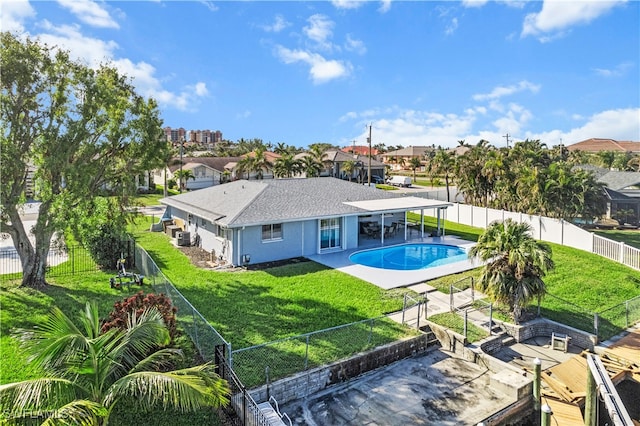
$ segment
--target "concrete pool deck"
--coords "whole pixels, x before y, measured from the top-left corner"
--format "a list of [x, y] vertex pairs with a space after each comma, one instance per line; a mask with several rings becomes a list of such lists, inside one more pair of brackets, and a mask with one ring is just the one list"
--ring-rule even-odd
[[[357, 264], [350, 261], [349, 256], [355, 252], [375, 248], [368, 246], [337, 252], [308, 256], [309, 259], [321, 264], [348, 274], [373, 284], [386, 290], [400, 287], [404, 287], [448, 275], [470, 270], [480, 266], [474, 258], [446, 265], [416, 270], [395, 270], [375, 268]], [[456, 246], [466, 250], [473, 246], [474, 242], [466, 241], [454, 236], [444, 236], [442, 237], [434, 237], [416, 238], [405, 241], [399, 244], [422, 243], [430, 243]]]

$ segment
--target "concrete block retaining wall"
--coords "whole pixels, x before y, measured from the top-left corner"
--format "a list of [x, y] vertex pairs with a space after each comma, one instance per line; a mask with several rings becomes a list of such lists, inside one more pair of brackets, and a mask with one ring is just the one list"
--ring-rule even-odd
[[[567, 335], [571, 337], [570, 345], [571, 344], [586, 350], [593, 351], [597, 341], [597, 336], [544, 318], [537, 318], [520, 325], [517, 325], [495, 321], [496, 323], [500, 324], [505, 331], [519, 343], [538, 336], [551, 337], [552, 333], [559, 333]], [[491, 344], [483, 348], [488, 354], [500, 347], [495, 347]]]
[[[251, 396], [257, 403], [267, 401], [271, 395], [281, 404], [308, 396], [322, 390], [331, 385], [342, 382], [371, 370], [384, 366], [419, 353], [427, 351], [427, 343], [433, 337], [429, 334], [421, 334], [420, 336], [392, 343], [352, 357], [300, 373], [257, 388], [250, 391]], [[432, 342], [429, 348], [436, 348]]]

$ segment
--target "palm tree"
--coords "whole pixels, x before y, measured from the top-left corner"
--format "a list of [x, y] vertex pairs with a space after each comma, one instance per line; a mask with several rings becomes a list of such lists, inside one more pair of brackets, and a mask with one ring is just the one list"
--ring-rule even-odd
[[440, 175], [444, 176], [447, 195], [447, 201], [450, 201], [450, 192], [449, 187], [450, 183], [450, 179], [453, 172], [456, 164], [456, 160], [454, 154], [440, 147], [439, 147], [436, 152], [431, 161], [436, 173]]
[[187, 169], [179, 169], [181, 170], [177, 170], [174, 174], [177, 179], [178, 179], [179, 183], [180, 191], [182, 191], [187, 188], [186, 187], [186, 182], [190, 179], [195, 180], [195, 176], [192, 171], [193, 170]]
[[314, 155], [309, 153], [301, 157], [300, 162], [300, 171], [305, 173], [306, 177], [318, 177], [323, 169], [324, 167], [323, 163]]
[[348, 178], [350, 182], [351, 181], [353, 176], [353, 172], [355, 171], [356, 167], [356, 162], [352, 160], [348, 160], [342, 163], [342, 170]]
[[512, 312], [515, 323], [519, 321], [523, 307], [535, 298], [539, 300], [546, 292], [546, 286], [542, 279], [549, 270], [553, 269], [554, 264], [551, 258], [551, 247], [534, 239], [530, 234], [532, 227], [526, 223], [518, 223], [508, 218], [504, 222], [493, 222], [480, 237], [477, 244], [468, 252], [470, 257], [478, 256], [481, 261], [487, 262], [483, 268], [480, 280], [480, 289], [495, 301], [506, 304]]
[[416, 175], [416, 169], [422, 167], [422, 162], [420, 158], [418, 157], [412, 157], [409, 162], [409, 167], [412, 169], [413, 173], [413, 182], [415, 183], [417, 182]]
[[294, 158], [293, 154], [283, 151], [282, 156], [276, 159], [274, 163], [274, 176], [280, 178], [290, 178], [301, 171], [301, 165], [300, 161]]
[[45, 372], [43, 377], [0, 386], [0, 409], [11, 422], [35, 415], [47, 419], [43, 424], [59, 424], [51, 419], [66, 419], [65, 424], [92, 425], [106, 425], [113, 410], [122, 400], [133, 399], [142, 409], [149, 410], [154, 407], [171, 408], [183, 411], [192, 411], [206, 407], [217, 407], [228, 404], [228, 385], [214, 371], [214, 366], [209, 364], [178, 370], [163, 372], [173, 357], [181, 354], [181, 350], [161, 347], [169, 343], [170, 337], [161, 314], [154, 308], [129, 316], [126, 330], [112, 329], [103, 333], [96, 304], [87, 304], [80, 317], [82, 327], [78, 328], [59, 308], [54, 307], [48, 317], [32, 331], [21, 330], [23, 344], [31, 363]]

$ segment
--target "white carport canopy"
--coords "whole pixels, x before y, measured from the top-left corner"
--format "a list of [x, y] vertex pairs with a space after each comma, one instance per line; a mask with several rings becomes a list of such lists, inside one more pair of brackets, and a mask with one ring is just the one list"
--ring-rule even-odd
[[[384, 224], [384, 212], [394, 212], [405, 211], [405, 239], [406, 237], [406, 211], [420, 210], [421, 223], [420, 224], [421, 237], [424, 237], [424, 209], [437, 209], [437, 231], [440, 236], [441, 232], [441, 211], [452, 205], [452, 203], [435, 200], [426, 199], [418, 197], [409, 196], [403, 197], [371, 200], [350, 202], [343, 203], [349, 205], [371, 212], [382, 213], [383, 226]], [[384, 233], [381, 234], [384, 242]], [[444, 227], [442, 229], [444, 232]]]

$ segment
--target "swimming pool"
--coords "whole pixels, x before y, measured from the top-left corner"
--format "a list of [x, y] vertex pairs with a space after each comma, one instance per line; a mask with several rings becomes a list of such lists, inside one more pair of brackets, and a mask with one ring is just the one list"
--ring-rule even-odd
[[362, 251], [354, 253], [348, 258], [354, 263], [376, 268], [398, 270], [416, 270], [430, 268], [467, 260], [467, 254], [466, 250], [456, 246], [449, 245], [421, 243], [422, 244], [407, 244], [381, 248]]

